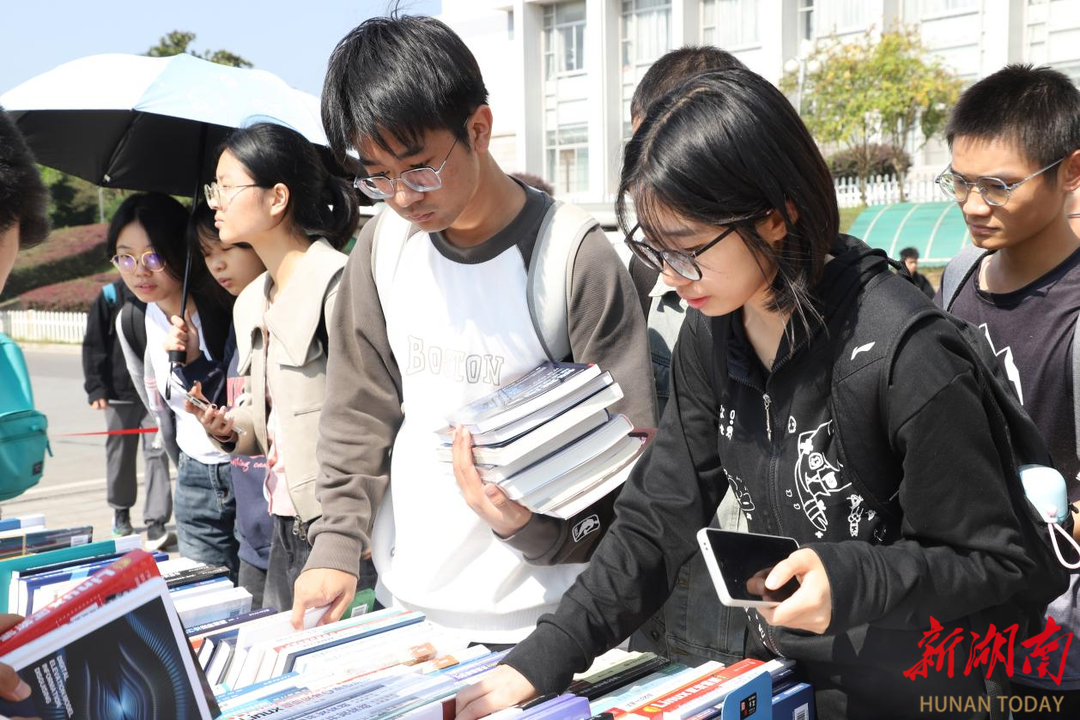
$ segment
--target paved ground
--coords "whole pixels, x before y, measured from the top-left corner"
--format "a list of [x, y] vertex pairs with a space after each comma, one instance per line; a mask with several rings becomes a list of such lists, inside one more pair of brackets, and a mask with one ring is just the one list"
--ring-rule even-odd
[[[102, 432], [105, 428], [103, 413], [89, 408], [84, 393], [80, 349], [76, 346], [55, 345], [47, 346], [24, 345], [23, 349], [31, 375], [36, 407], [47, 415], [53, 457], [46, 459], [44, 476], [38, 485], [17, 498], [1, 503], [4, 517], [44, 512], [49, 528], [60, 528], [84, 523], [94, 525], [94, 540], [111, 538], [112, 512], [105, 500], [105, 457], [103, 436], [70, 436], [71, 433]], [[143, 531], [141, 507], [141, 487], [139, 500], [132, 512], [132, 522], [137, 531]]]

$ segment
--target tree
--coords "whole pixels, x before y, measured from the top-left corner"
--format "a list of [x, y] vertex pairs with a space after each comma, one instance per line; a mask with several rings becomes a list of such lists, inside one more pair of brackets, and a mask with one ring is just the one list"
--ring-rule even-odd
[[904, 149], [910, 137], [916, 140], [918, 149], [943, 129], [949, 108], [958, 99], [961, 81], [924, 47], [916, 29], [900, 27], [876, 37], [872, 27], [858, 40], [841, 42], [834, 36], [821, 42], [807, 60], [800, 87], [798, 72], [788, 72], [780, 83], [785, 92], [797, 91], [800, 114], [819, 142], [835, 144], [851, 152], [855, 162], [861, 197], [866, 202], [866, 186], [874, 161], [874, 145], [885, 140], [894, 150], [889, 160], [899, 181], [901, 201], [905, 200], [904, 187], [907, 171]]
[[236, 67], [249, 68], [254, 67], [251, 62], [236, 54], [226, 50], [221, 49], [213, 51], [206, 50], [201, 53], [190, 49], [191, 44], [196, 40], [196, 34], [187, 31], [173, 30], [164, 36], [153, 46], [145, 54], [152, 57], [168, 57], [185, 53], [219, 64]]

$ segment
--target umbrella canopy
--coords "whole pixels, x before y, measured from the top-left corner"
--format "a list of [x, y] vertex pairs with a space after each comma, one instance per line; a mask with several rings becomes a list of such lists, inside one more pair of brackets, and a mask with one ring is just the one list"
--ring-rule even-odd
[[213, 152], [232, 129], [260, 122], [273, 122], [295, 129], [320, 148], [328, 167], [341, 171], [330, 159], [320, 118], [318, 97], [295, 89], [270, 72], [219, 65], [185, 54], [162, 58], [107, 53], [72, 61], [31, 79], [0, 96], [0, 103], [15, 121], [41, 163], [102, 186], [189, 196], [215, 174]]

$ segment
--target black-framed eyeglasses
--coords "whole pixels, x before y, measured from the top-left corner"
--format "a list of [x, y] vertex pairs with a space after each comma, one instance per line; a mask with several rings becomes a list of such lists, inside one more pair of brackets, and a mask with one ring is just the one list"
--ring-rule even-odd
[[662, 273], [665, 264], [682, 277], [691, 281], [699, 281], [702, 277], [702, 271], [696, 259], [736, 230], [736, 226], [731, 225], [713, 239], [695, 251], [689, 252], [655, 248], [645, 240], [639, 223], [629, 232], [624, 241], [633, 254], [649, 267]]
[[117, 269], [123, 272], [130, 273], [135, 272], [138, 266], [140, 265], [147, 270], [154, 273], [160, 272], [166, 268], [166, 261], [156, 252], [152, 250], [148, 250], [139, 256], [128, 254], [118, 254], [113, 256], [110, 261]]
[[381, 175], [355, 178], [353, 182], [354, 187], [373, 200], [384, 200], [394, 196], [397, 190], [396, 184], [399, 180], [414, 191], [423, 193], [435, 191], [442, 187], [441, 172], [460, 139], [456, 137], [438, 169], [427, 166], [412, 169], [401, 173], [397, 178]]
[[[225, 210], [243, 189], [260, 186], [256, 184], [232, 185], [221, 185], [216, 182], [211, 183], [204, 185], [204, 194], [210, 208], [214, 210]], [[225, 195], [225, 190], [236, 190], [230, 195]], [[227, 198], [227, 202], [223, 201]]]
[[1011, 193], [1022, 184], [1038, 176], [1063, 162], [1065, 158], [1062, 158], [1018, 181], [1010, 184], [999, 178], [991, 177], [981, 177], [973, 181], [969, 181], [963, 176], [948, 168], [935, 178], [935, 183], [939, 186], [946, 197], [959, 203], [965, 203], [973, 187], [977, 190], [988, 205], [999, 207], [1005, 205], [1011, 197]]

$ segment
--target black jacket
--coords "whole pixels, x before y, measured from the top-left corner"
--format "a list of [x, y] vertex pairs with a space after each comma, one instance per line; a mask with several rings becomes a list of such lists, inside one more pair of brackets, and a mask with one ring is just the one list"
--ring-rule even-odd
[[[951, 680], [944, 671], [913, 681], [901, 674], [921, 660], [923, 634], [932, 616], [948, 627], [986, 626], [969, 615], [1001, 604], [1019, 588], [1031, 564], [1020, 543], [1019, 526], [1006, 490], [1000, 457], [994, 448], [966, 346], [946, 318], [934, 318], [906, 336], [896, 350], [883, 425], [888, 449], [880, 463], [902, 469], [899, 499], [903, 517], [890, 523], [870, 512], [861, 512], [837, 456], [829, 400], [833, 347], [843, 320], [858, 309], [859, 294], [871, 277], [889, 271], [884, 256], [852, 238], [839, 237], [815, 295], [827, 326], [804, 331], [799, 320], [792, 320], [793, 342], [782, 341], [772, 373], [765, 372], [742, 332], [741, 312], [712, 319], [689, 311], [673, 356], [671, 396], [654, 443], [629, 480], [616, 505], [617, 518], [576, 584], [567, 592], [556, 614], [541, 617], [536, 631], [505, 659], [544, 693], [561, 689], [598, 654], [617, 644], [660, 607], [670, 593], [679, 570], [697, 550], [696, 531], [708, 522], [727, 489], [738, 492], [752, 532], [787, 535], [818, 552], [830, 581], [834, 614], [824, 636], [769, 626], [752, 610], [749, 655], [782, 655], [797, 660], [816, 689], [818, 717], [880, 718], [918, 716], [920, 696], [983, 696], [985, 669], [963, 675], [970, 647], [969, 639], [954, 647], [958, 667]], [[864, 478], [876, 468], [858, 468]], [[901, 291], [919, 292], [905, 283]]]
[[110, 302], [104, 290], [98, 296], [88, 314], [87, 328], [82, 347], [84, 378], [84, 387], [90, 403], [103, 398], [108, 400], [130, 402], [141, 402], [140, 397], [133, 386], [122, 349], [116, 337], [116, 319], [125, 303], [139, 301], [121, 280], [112, 283], [115, 300]]

